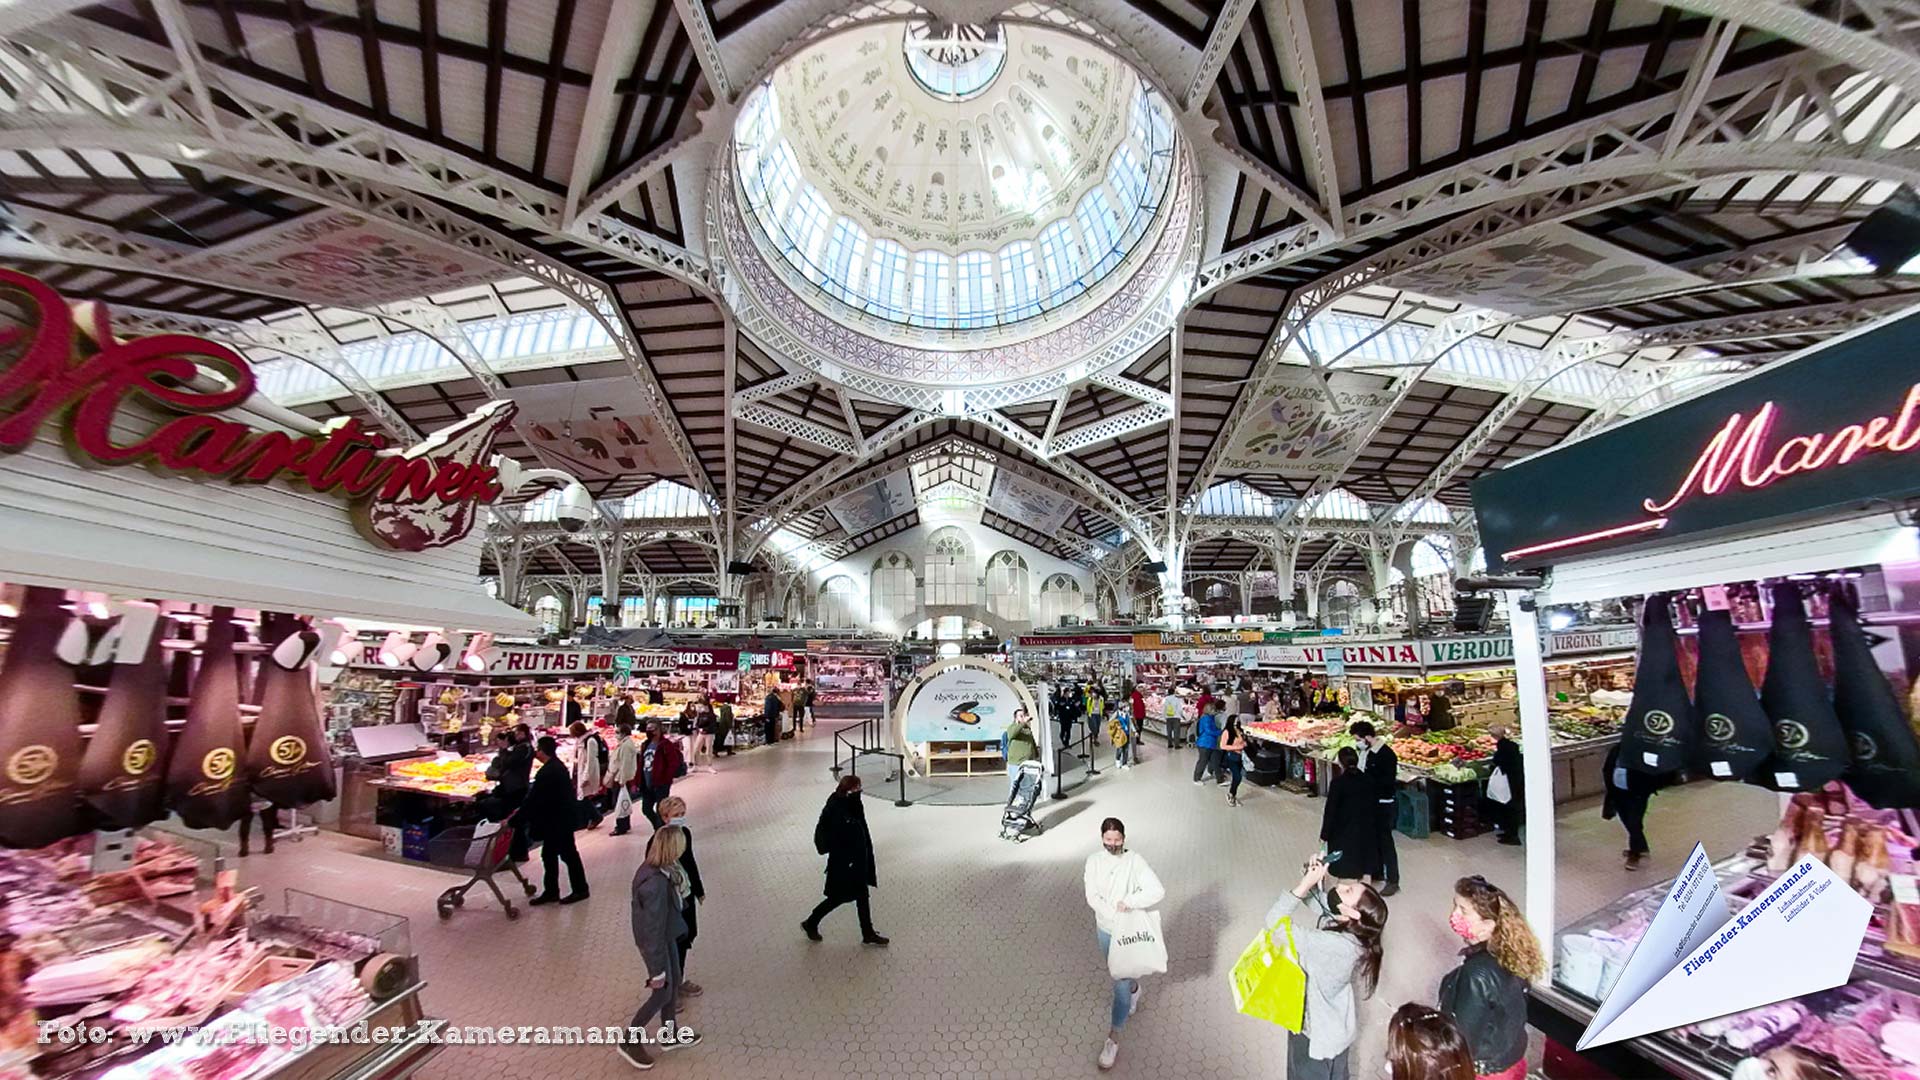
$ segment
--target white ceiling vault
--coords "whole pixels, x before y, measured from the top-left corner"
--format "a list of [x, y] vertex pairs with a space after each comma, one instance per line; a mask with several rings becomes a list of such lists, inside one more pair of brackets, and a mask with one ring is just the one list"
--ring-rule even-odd
[[[1466, 528], [1467, 483], [1484, 471], [1920, 302], [1914, 278], [1873, 276], [1840, 246], [1852, 224], [1920, 173], [1920, 45], [1898, 5], [1744, 0], [960, 0], [517, 0], [52, 0], [0, 8], [0, 260], [118, 311], [121, 326], [190, 329], [247, 348], [276, 398], [314, 417], [353, 415], [396, 432], [430, 431], [487, 400], [609, 379], [660, 422], [664, 468], [596, 474], [608, 526], [568, 538], [503, 515], [501, 552], [529, 574], [648, 574], [709, 592], [726, 560], [836, 558], [911, 526], [918, 510], [849, 537], [825, 504], [905, 469], [919, 497], [980, 505], [983, 524], [1104, 572], [1164, 559], [1188, 573], [1362, 574], [1409, 537]], [[1064, 212], [1086, 240], [1098, 223], [1072, 214], [1101, 183], [1139, 79], [1166, 103], [1192, 184], [1176, 183], [1126, 266], [1079, 303], [1004, 324], [874, 329], [858, 303], [805, 303], [857, 337], [809, 330], [721, 240], [734, 120], [770, 77], [805, 145], [795, 149], [877, 238], [910, 228], [886, 200], [897, 178], [925, 235], [904, 247], [999, 248]], [[905, 73], [905, 27], [998, 19], [1007, 65], [970, 101], [939, 101]], [[1057, 531], [1036, 531], [995, 501], [999, 476], [1073, 500]], [[1047, 209], [995, 204], [994, 166], [1022, 162], [1048, 182]], [[1039, 78], [1060, 116], [981, 125]], [[970, 129], [1013, 134], [994, 160], [959, 140]], [[502, 448], [531, 463], [549, 452], [530, 426]], [[856, 197], [884, 154], [894, 172], [875, 200]], [[1289, 422], [1313, 432], [1273, 454]]]

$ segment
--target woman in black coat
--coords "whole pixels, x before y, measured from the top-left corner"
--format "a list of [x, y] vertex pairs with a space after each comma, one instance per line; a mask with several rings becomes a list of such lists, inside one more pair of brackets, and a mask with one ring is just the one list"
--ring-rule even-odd
[[819, 922], [840, 904], [855, 903], [861, 927], [863, 944], [884, 947], [890, 940], [875, 931], [872, 924], [868, 889], [878, 885], [872, 841], [865, 821], [860, 778], [852, 775], [843, 777], [823, 808], [814, 836], [817, 852], [827, 857], [824, 899], [801, 925], [809, 939], [820, 942]]
[[1323, 813], [1323, 824], [1320, 835], [1330, 856], [1337, 853], [1338, 859], [1330, 859], [1329, 870], [1334, 877], [1352, 880], [1365, 880], [1373, 870], [1376, 860], [1376, 802], [1374, 790], [1358, 763], [1358, 755], [1352, 747], [1344, 747], [1337, 754], [1339, 769], [1330, 784]]

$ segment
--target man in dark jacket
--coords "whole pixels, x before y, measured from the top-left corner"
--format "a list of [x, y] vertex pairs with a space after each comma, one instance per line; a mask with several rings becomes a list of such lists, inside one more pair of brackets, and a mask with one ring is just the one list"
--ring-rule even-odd
[[1520, 826], [1524, 818], [1523, 783], [1523, 767], [1520, 747], [1508, 737], [1508, 729], [1498, 724], [1489, 728], [1489, 732], [1496, 740], [1491, 762], [1493, 772], [1505, 777], [1509, 792], [1505, 803], [1489, 798], [1494, 821], [1500, 832], [1499, 843], [1512, 846], [1521, 845]]
[[776, 690], [769, 690], [763, 703], [763, 722], [765, 730], [765, 740], [769, 745], [779, 742], [782, 716], [784, 706]]
[[1384, 882], [1379, 891], [1383, 897], [1394, 896], [1399, 890], [1399, 870], [1393, 837], [1397, 816], [1397, 755], [1369, 722], [1363, 720], [1352, 725], [1349, 732], [1360, 739], [1365, 750], [1362, 768], [1369, 779], [1376, 800], [1375, 839], [1376, 881]]
[[[487, 778], [495, 783], [489, 798], [489, 813], [503, 817], [522, 806], [527, 799], [533, 762], [533, 747], [520, 736], [523, 726], [503, 729], [496, 734], [497, 751], [486, 772]], [[525, 814], [513, 818], [510, 858], [514, 863], [525, 862], [530, 856], [530, 845]]]
[[658, 803], [669, 796], [673, 780], [680, 774], [684, 757], [677, 742], [667, 737], [660, 721], [649, 723], [647, 740], [642, 750], [639, 774], [643, 814], [656, 830], [664, 823], [658, 812]]
[[[570, 904], [588, 898], [589, 891], [582, 864], [574, 840], [577, 812], [573, 781], [566, 767], [557, 757], [557, 741], [552, 736], [542, 736], [536, 745], [534, 757], [540, 764], [523, 808], [531, 837], [541, 842], [544, 873], [544, 889], [528, 902], [534, 906], [556, 902]], [[559, 867], [564, 860], [573, 891], [563, 897], [559, 893]]]
[[1617, 744], [1609, 750], [1603, 765], [1603, 780], [1605, 787], [1602, 819], [1611, 819], [1617, 815], [1628, 834], [1628, 846], [1623, 852], [1628, 870], [1638, 870], [1650, 850], [1644, 830], [1645, 815], [1652, 795], [1661, 785], [1659, 777], [1620, 765], [1618, 760], [1620, 748]]
[[842, 778], [833, 794], [828, 798], [816, 826], [815, 843], [817, 852], [827, 857], [824, 899], [801, 925], [809, 940], [820, 941], [819, 923], [830, 911], [850, 901], [856, 905], [864, 945], [886, 947], [890, 940], [876, 932], [872, 924], [868, 889], [877, 886], [877, 874], [871, 838], [865, 821], [859, 776], [849, 775]]
[[639, 715], [636, 708], [636, 699], [642, 695], [642, 691], [636, 690], [628, 690], [622, 697], [616, 709], [614, 720], [616, 727], [623, 725], [631, 729], [639, 726]]

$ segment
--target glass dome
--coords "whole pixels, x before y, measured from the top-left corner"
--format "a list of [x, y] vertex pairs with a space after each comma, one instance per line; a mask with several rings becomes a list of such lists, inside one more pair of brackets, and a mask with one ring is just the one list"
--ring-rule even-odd
[[734, 128], [735, 186], [758, 243], [849, 321], [877, 319], [900, 327], [966, 331], [1017, 324], [1068, 305], [1120, 270], [1162, 213], [1174, 169], [1175, 129], [1164, 99], [1123, 62], [1088, 40], [1033, 25], [969, 27], [922, 22], [868, 25], [798, 53], [751, 93]]

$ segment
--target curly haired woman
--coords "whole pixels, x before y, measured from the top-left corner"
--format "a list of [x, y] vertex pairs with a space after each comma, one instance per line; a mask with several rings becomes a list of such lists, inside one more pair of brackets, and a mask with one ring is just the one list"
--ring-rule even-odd
[[1437, 1007], [1458, 1024], [1471, 1050], [1476, 1076], [1484, 1080], [1523, 1080], [1526, 1075], [1526, 984], [1545, 975], [1546, 965], [1540, 946], [1517, 906], [1504, 892], [1478, 875], [1457, 880], [1449, 927], [1467, 943], [1461, 965], [1441, 980]]

